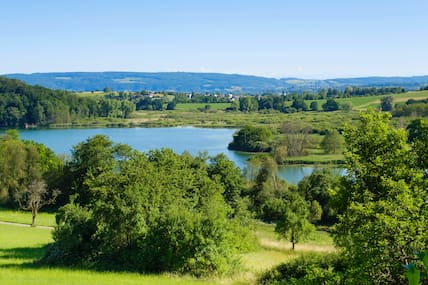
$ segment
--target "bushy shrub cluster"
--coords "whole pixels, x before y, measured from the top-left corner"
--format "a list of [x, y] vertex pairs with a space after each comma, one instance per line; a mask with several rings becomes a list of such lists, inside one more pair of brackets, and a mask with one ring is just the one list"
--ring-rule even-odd
[[[251, 240], [247, 231], [242, 228], [238, 219], [232, 220], [230, 215], [232, 208], [225, 200], [223, 195], [226, 178], [221, 176], [221, 167], [208, 166], [204, 158], [192, 156], [186, 153], [179, 155], [168, 149], [151, 151], [147, 154], [112, 145], [106, 137], [96, 136], [75, 148], [72, 172], [78, 172], [83, 178], [75, 184], [75, 198], [59, 210], [57, 217], [57, 225], [54, 231], [54, 243], [47, 252], [44, 260], [48, 263], [80, 265], [113, 270], [128, 270], [142, 272], [183, 272], [193, 274], [197, 276], [215, 273], [224, 273], [231, 269], [236, 262], [232, 255], [240, 248], [249, 248], [248, 244], [238, 242]], [[90, 162], [89, 156], [95, 156], [100, 153], [104, 154], [93, 161], [92, 165], [76, 166]], [[239, 204], [238, 197], [228, 197], [228, 202]], [[224, 158], [215, 159], [213, 163], [224, 163]], [[83, 195], [85, 199], [79, 199], [79, 195]], [[231, 195], [231, 188], [226, 192]], [[118, 149], [122, 150], [119, 156]]]

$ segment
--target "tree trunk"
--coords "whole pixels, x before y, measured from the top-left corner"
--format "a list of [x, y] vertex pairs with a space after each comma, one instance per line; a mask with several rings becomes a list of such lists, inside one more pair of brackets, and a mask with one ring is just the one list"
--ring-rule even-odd
[[295, 244], [296, 243], [292, 242], [292, 250], [296, 249], [295, 248]]
[[37, 209], [32, 209], [32, 220], [31, 227], [35, 227], [36, 225], [36, 219], [37, 213]]

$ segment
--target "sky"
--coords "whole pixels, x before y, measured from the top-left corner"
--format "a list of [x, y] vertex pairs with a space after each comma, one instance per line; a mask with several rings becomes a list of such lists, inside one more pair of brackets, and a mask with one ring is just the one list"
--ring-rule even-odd
[[428, 75], [428, 0], [217, 0], [116, 0], [38, 0], [1, 0], [0, 13], [1, 40], [0, 45], [0, 74], [15, 73], [90, 71], [187, 72], [212, 72], [245, 74], [279, 78], [290, 77], [321, 79], [343, 77]]

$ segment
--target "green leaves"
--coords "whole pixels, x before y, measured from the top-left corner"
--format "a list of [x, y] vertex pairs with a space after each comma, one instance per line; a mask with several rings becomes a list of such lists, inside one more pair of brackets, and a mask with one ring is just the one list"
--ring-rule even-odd
[[409, 280], [409, 285], [418, 285], [420, 281], [420, 272], [413, 263], [407, 264], [409, 265], [404, 266], [406, 270], [406, 275], [408, 282]]
[[[422, 180], [424, 169], [420, 168], [413, 163], [411, 148], [406, 144], [406, 132], [402, 129], [396, 129], [389, 123], [390, 113], [369, 111], [360, 115], [361, 125], [357, 127], [346, 127], [344, 134], [347, 146], [346, 160], [348, 167], [348, 175], [342, 180], [342, 184], [336, 197], [340, 208], [339, 222], [335, 229], [335, 238], [336, 244], [343, 248], [343, 254], [349, 259], [353, 269], [353, 276], [363, 278], [374, 284], [387, 283], [398, 283], [402, 281], [403, 277], [401, 264], [410, 262], [409, 258], [415, 250], [428, 247], [425, 230], [427, 223], [428, 206], [426, 202], [426, 192], [420, 189], [427, 189]], [[408, 272], [408, 278], [416, 285], [419, 281], [421, 276], [419, 270], [410, 266]]]

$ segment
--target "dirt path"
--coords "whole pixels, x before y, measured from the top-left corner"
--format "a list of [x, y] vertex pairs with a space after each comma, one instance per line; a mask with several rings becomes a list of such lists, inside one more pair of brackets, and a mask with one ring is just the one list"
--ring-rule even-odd
[[[11, 225], [21, 227], [31, 227], [31, 225], [27, 224], [16, 223], [10, 222], [0, 221], [0, 224], [9, 225]], [[45, 226], [36, 226], [36, 228], [46, 229], [53, 230], [54, 228], [55, 227]]]

